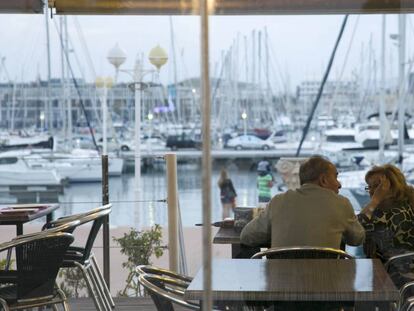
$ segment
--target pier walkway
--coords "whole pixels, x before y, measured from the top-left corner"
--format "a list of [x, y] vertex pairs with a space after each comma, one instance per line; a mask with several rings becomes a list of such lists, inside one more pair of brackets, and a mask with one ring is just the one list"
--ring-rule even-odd
[[[213, 159], [240, 159], [265, 158], [273, 158], [277, 159], [283, 157], [294, 157], [296, 153], [296, 148], [290, 148], [288, 149], [281, 149], [259, 150], [256, 149], [252, 150], [238, 150], [230, 149], [212, 150], [211, 155]], [[178, 159], [197, 159], [201, 158], [202, 154], [201, 150], [184, 149], [184, 150], [181, 149], [173, 151], [170, 150], [154, 151], [150, 153], [146, 152], [141, 153], [141, 159], [163, 157], [167, 153], [175, 153]], [[121, 157], [127, 160], [132, 160], [134, 157], [134, 151], [127, 151], [121, 153]], [[311, 149], [303, 149], [301, 152], [301, 156], [309, 156], [315, 152]]]

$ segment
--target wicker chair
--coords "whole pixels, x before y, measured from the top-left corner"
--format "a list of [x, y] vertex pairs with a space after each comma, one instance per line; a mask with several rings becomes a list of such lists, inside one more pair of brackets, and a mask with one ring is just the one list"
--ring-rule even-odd
[[138, 280], [141, 285], [147, 290], [151, 297], [155, 305], [159, 311], [174, 311], [173, 303], [192, 310], [200, 310], [200, 305], [196, 303], [185, 301], [183, 297], [185, 289], [189, 286], [188, 282], [175, 278], [164, 275], [165, 276], [160, 275], [143, 273], [139, 275]]
[[384, 265], [387, 272], [390, 276], [394, 283], [400, 290], [400, 296], [399, 300], [397, 304], [397, 310], [414, 310], [414, 252], [409, 252], [390, 257]]
[[71, 246], [66, 253], [61, 268], [79, 268], [81, 271], [85, 280], [89, 291], [92, 295], [97, 310], [101, 311], [108, 310], [112, 310], [115, 306], [109, 290], [105, 282], [96, 260], [92, 252], [92, 248], [96, 237], [103, 223], [104, 219], [111, 211], [111, 204], [109, 204], [88, 212], [57, 219], [57, 220], [48, 224], [49, 229], [55, 226], [62, 226], [68, 221], [79, 221], [79, 226], [88, 223], [92, 223], [86, 243], [83, 247]]
[[16, 239], [0, 245], [0, 252], [14, 249], [16, 254], [16, 270], [12, 271], [1, 271], [7, 274], [12, 274], [11, 278], [0, 278], [0, 305], [6, 311], [32, 308], [41, 306], [61, 304], [63, 305], [64, 310], [69, 310], [64, 293], [55, 285], [57, 275], [65, 254], [68, 248], [75, 238], [69, 233], [58, 232], [52, 233], [49, 232], [28, 237]]
[[[172, 271], [148, 265], [141, 265], [136, 267], [136, 273], [138, 276], [139, 283], [147, 290], [158, 310], [174, 311], [173, 304], [177, 304], [183, 307], [193, 310], [201, 310], [201, 306], [195, 302], [185, 300], [184, 295], [185, 291], [190, 284], [193, 278], [188, 276], [176, 273]], [[228, 303], [219, 302], [221, 303], [215, 303], [214, 310], [230, 310]]]
[[296, 246], [294, 247], [281, 247], [271, 248], [261, 252], [259, 252], [252, 256], [252, 259], [268, 258], [269, 259], [309, 259], [316, 258], [341, 259], [353, 259], [355, 258], [344, 251], [337, 249], [321, 247]]

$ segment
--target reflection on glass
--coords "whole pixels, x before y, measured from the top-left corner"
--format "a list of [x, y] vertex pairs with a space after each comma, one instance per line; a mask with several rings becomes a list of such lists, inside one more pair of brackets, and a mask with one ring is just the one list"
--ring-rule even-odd
[[359, 259], [361, 260], [355, 260], [355, 265], [356, 267], [354, 285], [355, 290], [361, 291], [365, 291], [372, 290], [373, 286], [373, 266], [372, 261], [367, 259], [365, 260]]

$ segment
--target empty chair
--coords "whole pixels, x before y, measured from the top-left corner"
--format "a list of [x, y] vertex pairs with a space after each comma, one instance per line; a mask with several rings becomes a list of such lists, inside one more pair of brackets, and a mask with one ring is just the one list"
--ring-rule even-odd
[[355, 258], [344, 251], [337, 249], [320, 247], [298, 246], [294, 247], [281, 247], [271, 248], [261, 252], [259, 252], [252, 256], [252, 259], [264, 258], [273, 259], [313, 259], [311, 258], [320, 259], [324, 258], [333, 259], [351, 259]]
[[[176, 273], [172, 271], [148, 265], [141, 265], [136, 267], [136, 271], [139, 283], [147, 290], [158, 310], [174, 311], [173, 303], [193, 310], [200, 310], [201, 308], [199, 304], [191, 301], [186, 301], [184, 298], [184, 293], [186, 289], [190, 284], [193, 278], [192, 277]], [[226, 303], [221, 302], [220, 304], [215, 303], [214, 310], [229, 310], [229, 309]]]
[[414, 280], [403, 285], [400, 289], [400, 295], [399, 299], [397, 303], [397, 310], [408, 310], [412, 308], [413, 308], [414, 311]]
[[402, 288], [403, 285], [409, 282], [414, 281], [414, 252], [410, 252], [390, 257], [388, 260], [384, 265], [384, 266], [394, 283], [398, 288]]
[[67, 221], [79, 221], [79, 226], [89, 223], [92, 223], [86, 242], [84, 246], [71, 246], [66, 253], [62, 264], [62, 268], [79, 268], [81, 271], [85, 280], [89, 291], [92, 295], [97, 310], [110, 310], [115, 307], [115, 305], [95, 258], [92, 252], [92, 248], [96, 237], [101, 227], [105, 217], [111, 212], [111, 203], [102, 207], [92, 210], [88, 212], [61, 218], [49, 224], [48, 227], [59, 226], [63, 225]]
[[0, 278], [0, 304], [5, 311], [12, 310], [17, 310], [49, 305], [62, 304], [65, 311], [69, 310], [64, 293], [55, 285], [58, 272], [68, 248], [74, 239], [70, 233], [56, 232], [55, 233], [39, 234], [24, 238], [16, 239], [0, 245], [0, 252], [7, 251], [14, 248], [16, 255], [16, 270], [10, 271], [1, 271], [0, 275], [13, 273], [13, 278]]
[[192, 277], [176, 273], [172, 271], [165, 269], [149, 265], [138, 265], [135, 270], [138, 275], [146, 273], [147, 274], [152, 274], [171, 277], [174, 278], [190, 283], [191, 282], [193, 278]]
[[192, 310], [200, 310], [200, 305], [196, 303], [190, 302], [184, 300], [183, 296], [185, 289], [188, 287], [189, 283], [180, 279], [171, 277], [164, 275], [165, 276], [160, 275], [143, 273], [139, 275], [138, 280], [141, 285], [147, 290], [151, 297], [154, 303], [159, 311], [174, 311], [173, 303], [174, 303]]

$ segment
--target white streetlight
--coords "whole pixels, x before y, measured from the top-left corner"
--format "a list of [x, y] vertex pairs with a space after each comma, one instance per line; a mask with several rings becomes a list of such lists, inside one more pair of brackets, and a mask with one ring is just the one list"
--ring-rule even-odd
[[102, 116], [102, 123], [103, 129], [102, 138], [103, 144], [102, 155], [107, 155], [107, 126], [108, 114], [107, 99], [108, 89], [111, 88], [113, 83], [111, 78], [109, 77], [98, 77], [95, 83], [97, 88], [103, 89], [102, 90], [101, 94]]
[[[137, 206], [140, 199], [140, 190], [141, 168], [140, 136], [141, 130], [141, 91], [144, 89], [145, 85], [142, 80], [145, 75], [149, 73], [152, 73], [156, 70], [145, 70], [142, 68], [138, 55], [133, 70], [120, 70], [119, 68], [126, 59], [125, 53], [116, 45], [108, 54], [108, 59], [110, 63], [114, 65], [117, 71], [125, 72], [133, 77], [135, 96], [135, 137], [134, 141], [135, 145], [135, 151], [134, 155], [135, 159], [135, 167], [134, 171], [135, 175], [134, 195]], [[157, 69], [158, 72], [168, 59], [167, 53], [158, 45], [149, 52], [149, 60]]]
[[244, 135], [247, 135], [247, 114], [244, 110], [242, 114], [241, 113], [242, 120], [243, 118], [244, 131]]
[[150, 124], [150, 129], [149, 136], [147, 141], [148, 145], [148, 149], [151, 153], [152, 151], [152, 129], [153, 125], [152, 123], [153, 117], [154, 117], [152, 113], [150, 113], [152, 112], [148, 113], [147, 117]]
[[108, 52], [107, 57], [108, 61], [114, 66], [116, 70], [115, 77], [115, 83], [116, 83], [119, 70], [120, 66], [126, 61], [126, 54], [119, 46], [117, 42], [114, 47]]
[[42, 131], [44, 131], [44, 127], [45, 115], [44, 111], [41, 111], [40, 114], [39, 119], [40, 117], [40, 124], [41, 122], [40, 126]]

